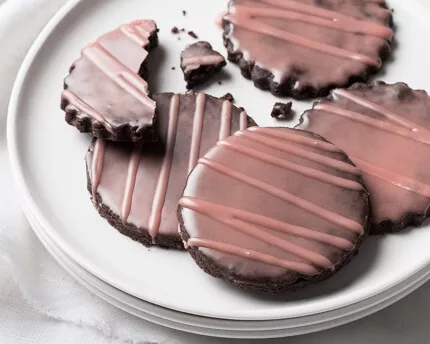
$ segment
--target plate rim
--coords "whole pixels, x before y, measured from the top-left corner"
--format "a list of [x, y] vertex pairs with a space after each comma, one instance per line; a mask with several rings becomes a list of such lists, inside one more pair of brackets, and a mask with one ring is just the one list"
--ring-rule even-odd
[[[19, 154], [16, 123], [17, 123], [19, 105], [22, 91], [26, 77], [32, 66], [35, 59], [46, 41], [66, 16], [76, 7], [86, 1], [82, 0], [69, 0], [62, 6], [48, 22], [39, 34], [29, 50], [20, 68], [14, 83], [9, 103], [7, 118], [7, 144], [10, 164], [18, 195], [22, 201], [26, 202], [39, 221], [41, 225], [52, 239], [80, 266], [105, 282], [121, 290], [145, 301], [167, 308], [176, 309], [164, 304], [160, 299], [149, 300], [136, 295], [125, 288], [120, 288], [117, 283], [111, 281], [110, 278], [105, 277], [101, 271], [88, 263], [83, 255], [75, 249], [67, 244], [61, 236], [48, 222], [45, 215], [40, 211], [33, 198], [28, 185], [25, 179], [22, 164], [19, 158]], [[326, 311], [334, 310], [349, 305], [356, 303], [376, 295], [406, 280], [422, 269], [426, 268], [430, 269], [430, 259], [426, 264], [416, 267], [409, 275], [404, 276], [392, 285], [387, 285], [377, 291], [358, 296], [351, 302], [343, 304], [326, 307]], [[285, 319], [286, 317], [281, 315], [268, 317], [258, 312], [246, 317], [237, 314], [227, 317], [220, 318], [220, 319], [255, 320], [268, 320]], [[430, 13], [430, 10], [417, 2], [408, 3], [408, 12], [413, 13], [417, 11], [424, 11]], [[292, 318], [320, 313], [322, 312], [317, 310], [315, 311], [305, 312], [301, 315], [287, 317]], [[399, 0], [391, 0], [394, 2], [399, 2]], [[185, 313], [186, 311], [178, 310]]]
[[[195, 325], [191, 319], [186, 322], [172, 318], [168, 318], [153, 311], [149, 312], [143, 308], [139, 308], [123, 299], [112, 294], [115, 293], [123, 293], [135, 299], [135, 297], [104, 282], [83, 268], [75, 262], [62, 251], [61, 247], [56, 246], [55, 242], [51, 242], [49, 237], [37, 223], [37, 220], [32, 218], [32, 214], [28, 214], [25, 210], [25, 214], [30, 223], [32, 228], [36, 235], [45, 247], [57, 261], [59, 260], [66, 265], [61, 257], [58, 257], [55, 251], [59, 251], [60, 255], [64, 255], [65, 259], [70, 260], [69, 264], [76, 264], [77, 268], [82, 270], [80, 274], [87, 274], [93, 278], [98, 280], [108, 288], [112, 288], [112, 293], [104, 290], [90, 282], [85, 278], [81, 278], [93, 288], [131, 307], [148, 314], [174, 322], [179, 322], [187, 325], [191, 325], [197, 327], [205, 327], [205, 325]], [[329, 321], [333, 321], [343, 317], [348, 317], [371, 309], [405, 292], [424, 279], [430, 279], [430, 272], [425, 269], [413, 275], [410, 279], [403, 282], [404, 284], [411, 279], [414, 281], [407, 283], [406, 287], [402, 286], [400, 291], [395, 290], [394, 287], [384, 293], [390, 292], [383, 296], [382, 300], [377, 301], [375, 300], [369, 305], [367, 303], [353, 310], [349, 310], [342, 314], [332, 315], [327, 318], [324, 314], [324, 320], [313, 321], [300, 325], [287, 325], [288, 327], [278, 325], [274, 328], [260, 328], [258, 331], [281, 330], [321, 324]], [[252, 321], [222, 320], [223, 321], [239, 322], [244, 324], [251, 322], [253, 324], [272, 323], [276, 321], [280, 322], [283, 320]], [[218, 330], [224, 330], [245, 331], [245, 328], [223, 328], [219, 325], [211, 325], [207, 328]], [[167, 309], [170, 311], [182, 314], [186, 316], [204, 318], [173, 310]], [[136, 298], [138, 300], [144, 303], [152, 304], [144, 300]], [[221, 319], [208, 318], [210, 320], [218, 321]], [[337, 313], [340, 309], [329, 312], [331, 313]], [[48, 247], [51, 247], [55, 254], [53, 254]], [[153, 305], [157, 308], [164, 308], [157, 305]], [[69, 266], [64, 270], [69, 271]]]
[[[228, 338], [250, 338], [255, 339], [256, 333], [263, 333], [267, 334], [257, 338], [274, 338], [288, 336], [293, 336], [313, 333], [341, 326], [364, 318], [380, 311], [399, 301], [412, 293], [424, 284], [430, 279], [430, 272], [415, 279], [415, 281], [402, 290], [379, 302], [358, 310], [349, 314], [342, 315], [335, 318], [331, 318], [326, 321], [287, 328], [280, 327], [272, 329], [244, 330], [213, 328], [193, 325], [170, 319], [154, 314], [149, 313], [125, 302], [93, 285], [84, 278], [76, 276], [78, 273], [73, 272], [61, 258], [52, 253], [48, 246], [56, 244], [47, 242], [41, 237], [44, 235], [32, 226], [33, 231], [47, 250], [69, 275], [80, 283], [86, 289], [98, 297], [112, 305], [128, 313], [148, 321], [153, 322], [159, 325], [179, 330], [201, 335]], [[56, 248], [61, 252], [61, 248]], [[43, 232], [42, 228], [39, 229]]]

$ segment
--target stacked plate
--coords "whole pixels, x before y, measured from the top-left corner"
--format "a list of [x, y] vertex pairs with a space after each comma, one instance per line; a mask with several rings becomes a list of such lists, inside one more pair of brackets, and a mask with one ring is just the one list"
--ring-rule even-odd
[[[430, 229], [427, 225], [396, 235], [368, 238], [353, 262], [327, 281], [294, 293], [272, 296], [243, 292], [203, 273], [186, 253], [151, 248], [147, 249], [121, 235], [98, 216], [91, 203], [86, 188], [84, 157], [89, 140], [64, 124], [59, 102], [63, 78], [70, 65], [85, 44], [111, 28], [140, 17], [155, 19], [161, 29], [160, 40], [169, 50], [158, 49], [158, 91], [182, 92], [184, 85], [178, 83], [180, 70], [170, 68], [177, 65], [179, 53], [187, 39], [179, 40], [169, 32], [172, 26], [185, 27], [212, 43], [221, 52], [223, 48], [219, 30], [199, 13], [215, 14], [225, 9], [226, 1], [170, 0], [128, 0], [126, 5], [120, 0], [75, 1], [67, 4], [49, 23], [34, 44], [21, 69], [11, 98], [8, 122], [8, 142], [12, 165], [25, 212], [36, 234], [57, 261], [78, 281], [95, 294], [116, 306], [149, 321], [185, 331], [214, 336], [244, 338], [263, 338], [296, 335], [325, 329], [356, 320], [391, 304], [414, 290], [430, 278], [430, 252], [427, 244], [430, 240]], [[415, 88], [430, 89], [430, 82], [421, 76], [430, 59], [430, 50], [423, 44], [430, 33], [429, 12], [415, 1], [391, 0], [388, 4], [395, 9], [399, 45], [383, 79], [388, 82], [405, 81]], [[268, 94], [264, 94], [242, 79], [234, 66], [229, 66], [228, 71], [232, 78], [221, 86], [216, 83], [204, 91], [217, 96], [232, 91], [238, 104], [246, 103], [251, 116], [262, 126], [277, 125], [267, 115], [276, 99]], [[297, 103], [297, 110], [309, 108], [310, 103]], [[165, 15], [164, 8], [169, 8], [169, 15]]]

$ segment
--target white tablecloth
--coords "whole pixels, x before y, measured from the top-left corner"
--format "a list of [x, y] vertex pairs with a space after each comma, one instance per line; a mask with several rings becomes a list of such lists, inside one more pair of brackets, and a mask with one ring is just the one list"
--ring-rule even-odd
[[[168, 344], [191, 343], [234, 343], [279, 344], [283, 343], [296, 344], [425, 344], [430, 343], [430, 283], [395, 305], [363, 320], [325, 332], [287, 339], [248, 341], [214, 339], [187, 334], [163, 328], [138, 319], [114, 308], [77, 285], [53, 260], [34, 236], [20, 210], [11, 181], [7, 160], [5, 137], [6, 110], [11, 87], [22, 59], [33, 40], [45, 23], [66, 0], [0, 0], [0, 272], [0, 344], [40, 344], [60, 343], [64, 344], [87, 343], [164, 343]], [[409, 1], [421, 1], [425, 4], [426, 0], [404, 0]]]

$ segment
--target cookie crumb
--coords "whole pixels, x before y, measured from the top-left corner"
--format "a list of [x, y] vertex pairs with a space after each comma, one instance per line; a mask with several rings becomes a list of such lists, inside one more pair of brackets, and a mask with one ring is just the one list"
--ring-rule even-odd
[[177, 69], [175, 67], [171, 67], [172, 71], [173, 70]]
[[184, 16], [186, 16], [187, 12], [184, 10], [182, 10], [183, 17]]
[[221, 85], [222, 85], [222, 81], [218, 81], [218, 84]]
[[171, 32], [174, 34], [178, 34], [179, 33], [179, 29], [175, 26], [171, 29]]
[[194, 38], [194, 39], [198, 39], [198, 36], [192, 31], [188, 31], [188, 35]]
[[226, 93], [225, 95], [220, 98], [223, 99], [230, 101], [232, 103], [234, 102], [234, 98], [232, 94], [230, 93]]
[[273, 109], [271, 115], [271, 117], [275, 118], [278, 120], [282, 120], [291, 119], [292, 113], [293, 113], [292, 108], [292, 102], [284, 103], [278, 102], [274, 104]]

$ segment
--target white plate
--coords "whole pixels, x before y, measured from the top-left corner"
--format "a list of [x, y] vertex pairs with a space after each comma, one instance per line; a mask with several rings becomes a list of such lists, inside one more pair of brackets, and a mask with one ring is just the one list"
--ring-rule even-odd
[[[314, 332], [342, 325], [362, 318], [390, 305], [410, 293], [430, 279], [430, 273], [417, 277], [411, 278], [413, 282], [402, 283], [393, 295], [372, 305], [348, 314], [340, 311], [336, 318], [325, 317], [325, 321], [289, 328], [284, 328], [279, 325], [281, 321], [277, 320], [263, 322], [255, 321], [241, 322], [198, 317], [161, 308], [157, 306], [150, 305], [149, 309], [154, 312], [155, 307], [160, 308], [156, 312], [160, 316], [144, 311], [149, 308], [146, 302], [126, 294], [108, 285], [89, 273], [71, 260], [57, 247], [50, 240], [39, 226], [33, 222], [34, 218], [27, 212], [27, 216], [35, 232], [47, 249], [62, 267], [77, 281], [91, 292], [115, 306], [131, 314], [160, 325], [192, 333], [212, 336], [234, 338], [268, 338], [290, 336]], [[261, 323], [272, 324], [279, 323], [275, 328], [265, 328]], [[243, 323], [239, 330], [237, 327], [237, 323]], [[171, 319], [172, 313], [176, 319]], [[167, 313], [170, 317], [166, 318]]]
[[[227, 0], [181, 0], [140, 0], [74, 1], [67, 4], [49, 23], [35, 42], [22, 66], [11, 97], [8, 121], [8, 143], [13, 170], [21, 197], [44, 230], [65, 253], [81, 266], [110, 285], [149, 302], [183, 312], [225, 319], [252, 320], [266, 320], [299, 317], [325, 312], [356, 303], [395, 286], [429, 265], [430, 255], [427, 244], [430, 240], [430, 231], [426, 227], [366, 242], [358, 257], [348, 266], [327, 281], [295, 293], [272, 297], [243, 292], [205, 274], [197, 267], [187, 254], [156, 249], [148, 250], [116, 232], [93, 209], [86, 188], [84, 157], [89, 139], [64, 123], [63, 114], [59, 108], [62, 80], [72, 62], [79, 54], [81, 47], [102, 33], [122, 23], [138, 18], [154, 18], [160, 26], [160, 47], [154, 57], [158, 62], [157, 91], [184, 91], [181, 70], [171, 70], [171, 66], [177, 66], [180, 51], [188, 40], [185, 35], [180, 42], [169, 30], [174, 25], [194, 30], [201, 38], [211, 41], [215, 48], [223, 51], [220, 33], [213, 23], [214, 16], [224, 8]], [[390, 82], [401, 80], [416, 88], [430, 89], [430, 80], [422, 76], [430, 58], [430, 51], [425, 43], [430, 32], [429, 13], [412, 1], [390, 0], [390, 4], [395, 10], [398, 46], [394, 53], [394, 59], [379, 76]], [[268, 113], [276, 98], [253, 87], [250, 82], [243, 79], [235, 65], [230, 65], [226, 68], [231, 78], [220, 87], [216, 82], [206, 90], [215, 95], [221, 95], [228, 91], [233, 93], [239, 104], [245, 106], [260, 125], [273, 125]], [[302, 109], [310, 103], [296, 103], [296, 109]], [[188, 10], [187, 17], [182, 16], [182, 9]]]

